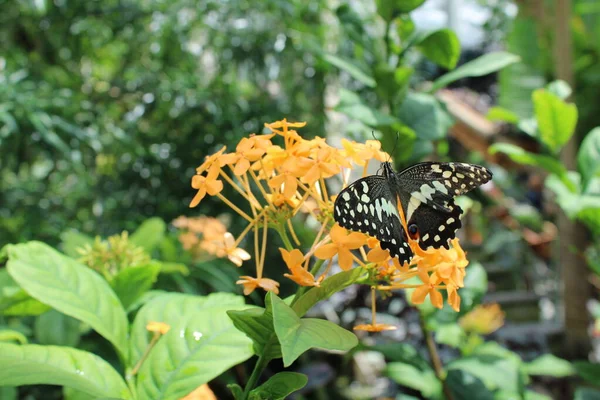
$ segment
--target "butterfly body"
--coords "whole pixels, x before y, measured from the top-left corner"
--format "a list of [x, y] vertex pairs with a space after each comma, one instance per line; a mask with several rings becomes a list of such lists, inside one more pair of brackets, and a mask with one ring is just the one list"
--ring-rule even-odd
[[[401, 263], [410, 262], [413, 254], [408, 244], [408, 237], [416, 241], [422, 249], [448, 247], [449, 240], [455, 237], [456, 232], [461, 226], [460, 217], [462, 210], [454, 201], [454, 197], [465, 193], [489, 181], [492, 176], [490, 171], [478, 165], [462, 163], [445, 163], [427, 162], [416, 164], [399, 172], [395, 172], [390, 162], [383, 162], [381, 174], [368, 176], [352, 183], [337, 196], [334, 206], [334, 219], [341, 226], [350, 230], [363, 232], [379, 239], [382, 248], [389, 250], [391, 256], [399, 259]], [[401, 204], [408, 231], [403, 227], [399, 210]]]

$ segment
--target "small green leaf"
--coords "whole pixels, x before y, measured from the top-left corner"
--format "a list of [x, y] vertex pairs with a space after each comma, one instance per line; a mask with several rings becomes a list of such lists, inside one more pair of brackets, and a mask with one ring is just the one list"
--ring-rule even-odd
[[74, 230], [70, 230], [63, 232], [60, 236], [62, 242], [61, 247], [64, 253], [69, 256], [76, 259], [82, 256], [77, 250], [83, 248], [87, 245], [93, 245], [94, 242], [94, 238]]
[[504, 52], [491, 52], [483, 55], [474, 60], [469, 62], [442, 76], [435, 81], [434, 82], [430, 92], [434, 92], [457, 80], [468, 77], [483, 76], [499, 70], [509, 65], [520, 61], [519, 57], [510, 53]]
[[338, 68], [350, 74], [353, 78], [362, 83], [366, 86], [372, 88], [376, 87], [376, 83], [374, 78], [367, 73], [362, 70], [356, 65], [352, 61], [346, 60], [332, 54], [325, 54], [323, 57], [325, 61]]
[[481, 380], [475, 376], [465, 371], [459, 370], [449, 370], [445, 381], [450, 390], [454, 399], [459, 400], [467, 399], [478, 400], [494, 400], [495, 398], [493, 393], [487, 389]]
[[122, 270], [116, 275], [110, 283], [111, 286], [120, 300], [124, 308], [127, 309], [141, 297], [145, 293], [151, 289], [161, 269], [160, 263], [149, 263], [151, 264], [126, 268]]
[[581, 174], [583, 179], [582, 186], [587, 187], [589, 181], [600, 173], [600, 127], [596, 127], [588, 133], [581, 143], [577, 156], [578, 169]]
[[529, 362], [525, 363], [523, 367], [525, 372], [529, 375], [538, 375], [560, 377], [570, 376], [575, 374], [575, 369], [571, 364], [571, 363], [563, 359], [557, 357], [551, 354], [545, 354]]
[[280, 372], [271, 377], [270, 379], [260, 386], [251, 391], [249, 397], [250, 400], [283, 400], [292, 393], [302, 388], [307, 384], [308, 380], [307, 376], [301, 373], [287, 372]]
[[21, 332], [13, 330], [2, 329], [1, 331], [0, 329], [0, 342], [10, 342], [14, 341], [19, 343], [20, 344], [27, 344], [28, 341], [26, 336], [21, 333]]
[[421, 370], [414, 366], [400, 362], [393, 362], [388, 364], [385, 373], [386, 375], [397, 383], [406, 387], [420, 391], [425, 398], [432, 398], [441, 393], [441, 382], [437, 379], [433, 370]]
[[575, 104], [567, 104], [557, 96], [544, 89], [539, 89], [534, 91], [532, 96], [534, 105], [536, 119], [538, 124], [539, 138], [548, 148], [554, 152], [558, 152], [562, 146], [566, 144], [574, 133], [577, 122], [578, 113]]
[[397, 111], [397, 116], [402, 122], [415, 131], [416, 135], [419, 140], [437, 140], [445, 137], [453, 122], [448, 113], [442, 107], [438, 101], [434, 96], [423, 93], [410, 92], [402, 103]]
[[132, 326], [131, 365], [135, 364], [147, 348], [152, 336], [146, 329], [147, 322], [153, 321], [167, 323], [171, 329], [160, 338], [142, 365], [137, 376], [137, 392], [140, 399], [154, 399], [158, 400], [177, 399], [183, 397], [201, 385], [215, 378], [231, 367], [245, 361], [253, 355], [251, 339], [237, 330], [226, 313], [228, 310], [245, 308], [243, 297], [225, 293], [217, 293], [204, 297], [172, 293], [157, 297], [145, 305], [138, 313]]
[[365, 275], [366, 271], [361, 268], [353, 268], [351, 270], [340, 272], [324, 280], [319, 287], [314, 287], [307, 291], [292, 307], [298, 316], [301, 317], [316, 304], [320, 301], [328, 298], [335, 293], [336, 293], [355, 283]]
[[0, 369], [0, 386], [15, 386], [39, 384], [60, 385], [71, 387], [95, 397], [110, 397], [124, 399], [132, 398], [126, 384], [120, 375], [103, 359], [91, 353], [69, 348], [53, 346], [27, 345], [19, 345], [0, 343], [0, 364], [4, 367]]
[[63, 255], [45, 244], [40, 242], [29, 242], [24, 244], [12, 245], [8, 248], [9, 260], [7, 264], [7, 269], [15, 281], [33, 297], [63, 313], [86, 323], [112, 343], [122, 356], [126, 356], [126, 348], [128, 321], [124, 310], [117, 297], [108, 284], [99, 274], [76, 261]]
[[34, 327], [36, 338], [40, 344], [49, 345], [54, 345], [72, 347], [76, 347], [80, 340], [81, 335], [80, 331], [81, 323], [77, 320], [61, 313], [55, 310], [51, 310], [37, 317]]
[[234, 398], [234, 400], [243, 400], [243, 389], [237, 384], [228, 384], [227, 387], [231, 392]]
[[446, 69], [451, 69], [455, 67], [459, 59], [461, 50], [460, 47], [460, 43], [456, 34], [451, 29], [441, 29], [428, 34], [418, 45], [425, 57]]
[[600, 364], [596, 363], [592, 363], [585, 361], [580, 361], [572, 363], [579, 376], [586, 381], [592, 384], [597, 384], [600, 380]]
[[394, 1], [396, 10], [401, 13], [408, 13], [421, 6], [425, 1], [426, 0], [408, 0], [396, 1], [390, 0], [389, 1]]
[[458, 348], [462, 341], [465, 337], [465, 333], [462, 328], [458, 324], [454, 323], [443, 323], [438, 326], [435, 330], [436, 334], [436, 342], [438, 343], [447, 345], [451, 347]]
[[511, 111], [507, 109], [502, 107], [495, 106], [490, 108], [486, 117], [492, 121], [502, 121], [513, 124], [517, 124], [519, 121], [519, 116]]
[[277, 336], [281, 345], [282, 354], [285, 368], [289, 366], [303, 353], [312, 348], [316, 348], [328, 350], [348, 351], [358, 344], [358, 340], [354, 334], [342, 328], [335, 324], [325, 320], [310, 318], [300, 319], [293, 310], [282, 300], [271, 292], [266, 296], [270, 297], [272, 307], [274, 328]]
[[546, 87], [548, 91], [563, 100], [567, 99], [572, 93], [572, 89], [568, 83], [562, 80], [556, 80], [549, 83]]
[[276, 337], [273, 324], [273, 318], [271, 310], [269, 297], [267, 296], [266, 302], [267, 308], [250, 308], [238, 311], [236, 310], [228, 311], [227, 313], [237, 329], [244, 333], [252, 340], [255, 354], [260, 354], [268, 360], [277, 358], [281, 358], [281, 349]]
[[143, 222], [134, 233], [130, 237], [131, 242], [138, 246], [142, 246], [147, 253], [151, 253], [160, 243], [164, 237], [166, 229], [166, 225], [164, 221], [156, 216]]

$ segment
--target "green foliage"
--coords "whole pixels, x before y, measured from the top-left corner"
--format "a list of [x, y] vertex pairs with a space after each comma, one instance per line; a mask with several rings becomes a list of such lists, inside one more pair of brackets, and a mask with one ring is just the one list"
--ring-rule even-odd
[[598, 177], [600, 173], [600, 127], [597, 127], [588, 133], [580, 145], [580, 149], [577, 155], [578, 169], [582, 175], [582, 184], [583, 188], [587, 188], [588, 185], [594, 177]]
[[485, 400], [492, 400], [498, 398], [483, 383], [478, 377], [464, 370], [455, 369], [448, 371], [446, 382], [454, 398], [458, 400], [462, 399]]
[[142, 296], [151, 289], [158, 276], [161, 271], [161, 263], [150, 263], [150, 264], [126, 268], [115, 275], [110, 282], [110, 285], [119, 299], [122, 305], [126, 310]]
[[166, 228], [165, 222], [161, 218], [154, 217], [144, 221], [130, 237], [130, 241], [134, 244], [143, 248], [147, 253], [151, 254], [154, 249], [159, 245], [165, 236]]
[[81, 323], [77, 320], [55, 310], [51, 310], [37, 317], [34, 324], [35, 336], [39, 344], [75, 347], [79, 344], [81, 335]]
[[460, 43], [457, 36], [452, 30], [446, 29], [442, 29], [429, 34], [417, 44], [424, 56], [446, 69], [451, 69], [455, 67], [460, 56]]
[[556, 153], [560, 148], [566, 144], [574, 133], [577, 122], [577, 109], [575, 105], [565, 103], [561, 98], [547, 90], [541, 89], [534, 91], [532, 96], [537, 123], [539, 131], [539, 140], [548, 147], [552, 152]]
[[524, 371], [529, 375], [538, 375], [560, 377], [570, 376], [575, 373], [575, 369], [571, 363], [550, 354], [545, 354], [527, 363], [523, 367]]
[[282, 372], [276, 374], [264, 383], [251, 391], [249, 397], [250, 400], [283, 400], [292, 393], [302, 388], [307, 384], [308, 380], [307, 376], [303, 374], [291, 372]]
[[439, 396], [441, 392], [441, 383], [436, 377], [434, 371], [429, 367], [422, 369], [417, 368], [413, 365], [400, 362], [392, 362], [387, 365], [385, 373], [389, 377], [396, 382], [404, 386], [420, 391], [423, 396], [427, 398], [430, 398]]

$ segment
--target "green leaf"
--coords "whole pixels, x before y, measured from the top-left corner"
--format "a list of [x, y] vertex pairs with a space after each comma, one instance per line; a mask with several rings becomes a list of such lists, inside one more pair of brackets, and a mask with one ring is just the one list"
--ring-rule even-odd
[[[414, 10], [415, 9], [422, 5], [425, 1], [426, 0], [404, 0], [400, 1], [394, 1], [395, 5], [394, 6], [398, 12], [403, 13], [407, 13]], [[392, 1], [394, 0], [390, 0], [388, 1]]]
[[0, 386], [15, 386], [39, 384], [60, 385], [71, 387], [95, 397], [111, 397], [123, 399], [133, 398], [126, 384], [120, 375], [103, 359], [91, 353], [75, 349], [53, 346], [27, 345], [20, 345], [0, 343], [0, 363], [3, 367], [0, 371]]
[[276, 334], [280, 342], [284, 365], [286, 368], [290, 365], [302, 354], [309, 349], [314, 348], [329, 350], [347, 351], [358, 345], [358, 340], [354, 334], [342, 328], [335, 324], [325, 320], [311, 318], [301, 319], [297, 316], [293, 309], [288, 306], [284, 301], [271, 292], [266, 296], [270, 297], [273, 315], [273, 322]]
[[447, 69], [451, 69], [455, 67], [459, 59], [461, 50], [460, 47], [460, 43], [456, 34], [451, 29], [440, 29], [429, 34], [419, 43], [419, 47], [424, 56], [439, 65]]
[[487, 389], [481, 380], [474, 375], [462, 370], [449, 370], [445, 381], [454, 399], [459, 400], [494, 400], [495, 398], [493, 393]]
[[320, 301], [328, 298], [335, 293], [340, 291], [353, 284], [366, 275], [366, 271], [361, 268], [353, 268], [351, 270], [340, 272], [324, 280], [319, 287], [314, 287], [307, 291], [292, 307], [298, 316], [301, 317], [316, 304]]
[[436, 334], [436, 342], [440, 344], [444, 344], [454, 348], [458, 348], [465, 336], [465, 333], [462, 328], [458, 324], [454, 323], [443, 323], [438, 326], [435, 330]]
[[[553, 400], [552, 398], [546, 395], [530, 390], [526, 390], [525, 393], [524, 400]], [[518, 396], [515, 398], [519, 398]], [[514, 398], [516, 397], [511, 397]]]
[[523, 367], [525, 372], [529, 375], [538, 375], [558, 377], [564, 377], [574, 375], [576, 371], [570, 362], [550, 354], [545, 354], [527, 363], [525, 363]]
[[[581, 387], [583, 388], [578, 388], [575, 393], [574, 400], [600, 400], [600, 390], [589, 388]], [[597, 384], [597, 382], [594, 383]]]
[[[0, 314], [8, 316], [34, 316], [42, 314], [50, 309], [48, 306], [34, 299], [21, 288], [12, 278], [6, 269], [0, 269]], [[4, 249], [8, 247], [7, 245]]]
[[19, 343], [20, 344], [27, 344], [28, 341], [26, 336], [21, 333], [21, 332], [15, 330], [11, 330], [4, 329], [0, 330], [0, 342], [10, 342], [15, 341]]
[[419, 140], [437, 140], [445, 137], [453, 122], [448, 113], [443, 109], [438, 101], [434, 96], [423, 93], [410, 92], [402, 103], [397, 111], [397, 116], [402, 122], [415, 131], [416, 135]]
[[243, 389], [237, 384], [228, 384], [227, 386], [230, 390], [234, 398], [234, 400], [243, 400]]
[[513, 124], [517, 124], [519, 121], [519, 116], [511, 111], [507, 109], [502, 107], [495, 106], [490, 108], [486, 117], [492, 121], [502, 121]]
[[583, 179], [582, 186], [587, 187], [589, 181], [600, 173], [600, 127], [596, 127], [589, 132], [583, 140], [581, 144], [577, 155], [578, 169]]
[[577, 107], [573, 104], [567, 104], [557, 96], [544, 89], [538, 89], [532, 94], [536, 119], [538, 124], [539, 138], [548, 148], [554, 152], [558, 152], [562, 146], [566, 144], [574, 133], [577, 122]]
[[290, 372], [280, 372], [271, 377], [270, 379], [260, 386], [251, 391], [249, 397], [250, 400], [283, 400], [292, 393], [304, 387], [308, 383], [308, 378], [305, 374]]
[[55, 310], [51, 310], [37, 317], [34, 328], [36, 338], [40, 344], [49, 345], [55, 345], [71, 347], [76, 347], [79, 343], [81, 334], [80, 331], [81, 323], [77, 320], [61, 313]]
[[520, 61], [520, 57], [510, 53], [504, 52], [491, 52], [483, 55], [474, 60], [469, 62], [442, 76], [435, 81], [434, 82], [430, 92], [434, 92], [457, 80], [468, 77], [483, 76], [499, 70], [509, 65]]
[[422, 371], [429, 370], [433, 371], [429, 363], [418, 351], [413, 345], [405, 343], [387, 343], [367, 347], [367, 349], [381, 352], [388, 360], [411, 365]]
[[433, 370], [421, 370], [414, 366], [400, 362], [393, 362], [388, 364], [384, 374], [397, 383], [406, 387], [420, 391], [425, 398], [431, 398], [441, 393], [441, 382], [437, 379]]
[[9, 260], [6, 266], [13, 279], [34, 298], [48, 305], [65, 314], [73, 317], [87, 324], [112, 343], [122, 356], [126, 356], [126, 348], [128, 321], [125, 312], [117, 297], [108, 284], [99, 274], [76, 261], [61, 254], [45, 244], [40, 242], [31, 242], [24, 244], [12, 245], [8, 247]]
[[144, 248], [146, 252], [150, 254], [157, 247], [164, 237], [166, 229], [166, 225], [164, 221], [157, 217], [153, 217], [144, 221], [130, 237], [130, 241], [136, 245]]
[[461, 303], [461, 315], [469, 311], [480, 303], [488, 288], [488, 279], [486, 270], [479, 262], [473, 261], [467, 267], [467, 273], [464, 279], [464, 287], [460, 289]]
[[363, 71], [356, 65], [352, 61], [346, 60], [332, 54], [325, 54], [323, 57], [324, 60], [334, 66], [346, 72], [358, 81], [364, 84], [365, 86], [373, 88], [377, 86], [374, 78], [367, 73]]
[[580, 377], [586, 381], [592, 384], [597, 384], [600, 380], [600, 364], [596, 363], [592, 363], [585, 361], [578, 361], [573, 363], [573, 366], [577, 372]]
[[83, 248], [87, 245], [93, 245], [94, 242], [94, 238], [79, 232], [75, 230], [70, 230], [63, 232], [60, 236], [62, 242], [61, 247], [64, 253], [69, 256], [76, 259], [82, 256], [77, 250], [80, 248]]
[[399, 122], [398, 120], [390, 116], [368, 106], [363, 104], [360, 98], [356, 94], [344, 89], [340, 89], [340, 101], [335, 108], [336, 111], [346, 114], [351, 118], [355, 119], [370, 127], [387, 126]]
[[233, 310], [227, 312], [233, 323], [236, 328], [247, 335], [253, 342], [253, 346], [255, 354], [260, 354], [268, 360], [277, 358], [281, 358], [281, 348], [275, 334], [273, 323], [273, 315], [271, 309], [270, 299], [267, 295], [266, 302], [267, 308], [250, 308], [239, 311]]
[[180, 399], [201, 385], [215, 378], [233, 366], [245, 361], [253, 355], [251, 339], [237, 330], [226, 313], [228, 310], [245, 308], [243, 297], [225, 293], [217, 293], [203, 297], [171, 293], [155, 298], [144, 306], [137, 315], [132, 328], [131, 365], [135, 364], [146, 349], [152, 336], [145, 328], [149, 321], [166, 322], [171, 328], [156, 344], [143, 364], [137, 376], [137, 392], [140, 399]]
[[160, 263], [151, 263], [146, 265], [131, 267], [121, 270], [113, 279], [110, 283], [111, 286], [120, 300], [124, 308], [127, 309], [141, 297], [145, 293], [151, 289], [161, 269]]
[[546, 87], [548, 91], [563, 100], [567, 99], [572, 93], [572, 89], [568, 83], [562, 80], [556, 80], [549, 83]]
[[1, 387], [0, 388], [0, 399], [7, 400], [17, 400], [18, 398], [18, 392], [16, 387], [7, 386], [3, 386]]
[[514, 161], [523, 164], [540, 167], [551, 173], [556, 175], [573, 191], [577, 190], [567, 175], [567, 171], [563, 164], [558, 160], [550, 156], [531, 153], [515, 145], [507, 143], [498, 143], [491, 146], [489, 150], [490, 154], [494, 154], [498, 152], [506, 154]]

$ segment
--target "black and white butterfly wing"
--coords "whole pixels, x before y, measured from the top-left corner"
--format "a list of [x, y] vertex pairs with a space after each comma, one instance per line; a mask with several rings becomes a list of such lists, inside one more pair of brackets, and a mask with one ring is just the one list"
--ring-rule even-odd
[[407, 223], [410, 228], [413, 224], [417, 226], [418, 235], [414, 238], [422, 249], [426, 249], [430, 247], [437, 248], [444, 247], [448, 249], [450, 240], [455, 238], [457, 230], [462, 226], [460, 218], [463, 211], [459, 206], [454, 203], [454, 200], [450, 200], [448, 207], [450, 211], [448, 212], [437, 211], [426, 205], [422, 205], [415, 210]]
[[389, 250], [391, 257], [398, 257], [401, 264], [412, 259], [412, 252], [406, 240], [406, 235], [399, 216], [396, 195], [390, 188], [388, 180], [384, 176], [374, 175], [357, 180], [346, 188], [337, 196], [334, 206], [334, 219], [340, 226], [353, 231], [359, 231], [375, 237], [379, 240], [382, 248]]

